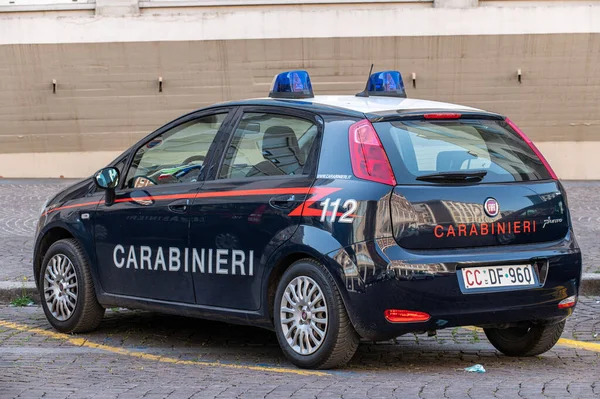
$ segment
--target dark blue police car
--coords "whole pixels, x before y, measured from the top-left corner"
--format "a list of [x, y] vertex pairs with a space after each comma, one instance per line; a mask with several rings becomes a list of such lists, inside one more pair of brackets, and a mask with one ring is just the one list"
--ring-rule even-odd
[[581, 273], [581, 254], [573, 234], [565, 192], [555, 174], [531, 141], [506, 117], [469, 107], [406, 98], [400, 74], [390, 70], [372, 74], [364, 91], [356, 96], [314, 96], [307, 72], [290, 70], [275, 77], [270, 98], [224, 103], [187, 114], [150, 134], [92, 177], [61, 192], [45, 205], [39, 222], [34, 257], [34, 270], [45, 314], [53, 327], [62, 332], [84, 332], [98, 327], [106, 307], [122, 306], [273, 328], [285, 355], [298, 367], [329, 368], [345, 364], [356, 351], [360, 337], [375, 340], [456, 326], [475, 325], [483, 327], [491, 343], [506, 355], [529, 356], [543, 353], [555, 345], [576, 303]]

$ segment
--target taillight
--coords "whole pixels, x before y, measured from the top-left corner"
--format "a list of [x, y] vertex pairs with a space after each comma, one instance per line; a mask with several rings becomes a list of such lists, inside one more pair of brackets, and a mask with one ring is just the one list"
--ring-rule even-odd
[[430, 114], [425, 114], [423, 115], [424, 119], [438, 119], [436, 120], [443, 119], [457, 119], [461, 118], [462, 115], [459, 113], [428, 113]]
[[356, 177], [367, 180], [392, 185], [396, 185], [396, 181], [389, 160], [374, 128], [370, 122], [365, 119], [351, 125], [349, 129], [349, 139], [351, 160], [353, 172]]
[[387, 309], [384, 313], [385, 318], [389, 322], [395, 323], [418, 322], [425, 322], [429, 320], [431, 316], [427, 313], [423, 312], [406, 310], [392, 309]]
[[575, 296], [570, 296], [563, 300], [559, 302], [558, 307], [560, 309], [570, 308], [575, 306], [577, 301], [577, 296], [573, 295]]
[[506, 118], [505, 121], [514, 131], [518, 133], [521, 138], [525, 141], [540, 160], [546, 168], [552, 179], [557, 180], [559, 179], [548, 162], [539, 150], [527, 135], [521, 130], [508, 118]]

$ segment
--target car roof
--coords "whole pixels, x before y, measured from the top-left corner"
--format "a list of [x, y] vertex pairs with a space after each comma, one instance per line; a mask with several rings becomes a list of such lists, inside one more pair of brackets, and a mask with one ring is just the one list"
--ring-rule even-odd
[[315, 103], [349, 109], [367, 114], [374, 113], [395, 112], [400, 111], [411, 111], [427, 109], [434, 109], [457, 110], [480, 111], [474, 108], [455, 104], [425, 100], [408, 98], [388, 97], [373, 96], [367, 97], [360, 97], [345, 95], [325, 95], [321, 96], [316, 96], [312, 99], [306, 100]]
[[247, 105], [282, 106], [309, 110], [324, 113], [344, 114], [357, 117], [377, 118], [405, 113], [413, 113], [425, 111], [462, 111], [471, 113], [496, 115], [480, 109], [456, 104], [426, 100], [406, 98], [375, 96], [365, 97], [358, 97], [351, 95], [320, 95], [305, 99], [261, 98], [230, 102], [218, 105]]

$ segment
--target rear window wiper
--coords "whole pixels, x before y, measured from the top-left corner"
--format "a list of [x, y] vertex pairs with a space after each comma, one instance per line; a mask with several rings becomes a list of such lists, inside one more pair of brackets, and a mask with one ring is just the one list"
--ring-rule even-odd
[[418, 176], [416, 179], [421, 181], [438, 182], [477, 182], [482, 180], [486, 176], [487, 172], [486, 170], [474, 170], [470, 171], [454, 171], [440, 172]]

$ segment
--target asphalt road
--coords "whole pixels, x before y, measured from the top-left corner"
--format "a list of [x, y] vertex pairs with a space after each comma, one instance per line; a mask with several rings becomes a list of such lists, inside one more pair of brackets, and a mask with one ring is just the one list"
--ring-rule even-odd
[[[256, 328], [121, 309], [109, 310], [99, 329], [92, 333], [80, 335], [62, 335], [50, 329], [40, 307], [0, 307], [0, 398], [7, 398], [270, 398], [477, 398], [556, 397], [592, 398], [600, 396], [600, 297], [584, 298], [568, 322], [563, 338], [553, 350], [541, 356], [526, 358], [505, 357], [494, 350], [482, 332], [464, 328], [441, 330], [436, 338], [412, 334], [381, 343], [362, 343], [357, 354], [346, 368], [332, 371], [318, 372], [297, 369], [285, 360], [273, 333]], [[487, 371], [483, 374], [466, 373], [463, 368], [481, 363]]]

